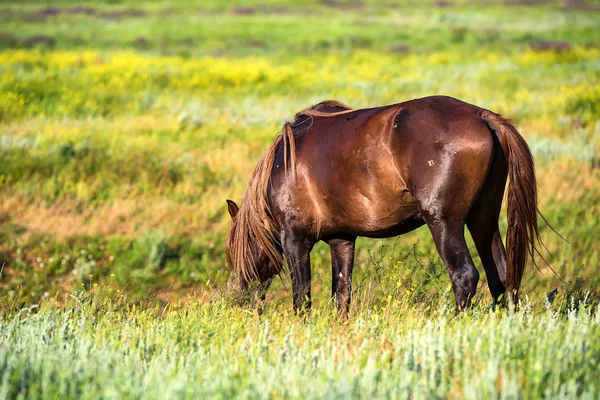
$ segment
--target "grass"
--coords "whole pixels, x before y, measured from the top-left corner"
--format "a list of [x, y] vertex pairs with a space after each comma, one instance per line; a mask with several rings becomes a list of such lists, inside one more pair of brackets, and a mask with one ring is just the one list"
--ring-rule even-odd
[[533, 311], [526, 306], [517, 313], [497, 313], [479, 310], [457, 318], [445, 310], [426, 313], [411, 311], [397, 304], [382, 312], [360, 308], [358, 315], [345, 325], [334, 319], [329, 308], [317, 308], [306, 321], [294, 317], [287, 306], [280, 305], [259, 316], [221, 302], [142, 308], [116, 305], [114, 300], [99, 304], [75, 296], [65, 310], [47, 306], [31, 316], [26, 309], [5, 321], [0, 332], [0, 369], [3, 373], [2, 392], [3, 397], [86, 398], [338, 398], [342, 396], [380, 398], [515, 398], [568, 397], [594, 398], [598, 396], [600, 337], [598, 310], [585, 306], [560, 314], [550, 310]]
[[[120, 1], [94, 2], [0, 2], [0, 266], [0, 398], [113, 397], [310, 397], [479, 398], [598, 397], [600, 263], [600, 49], [599, 12], [594, 2], [545, 2], [534, 6], [457, 0], [444, 7], [435, 2], [262, 1], [206, 2]], [[289, 284], [285, 278], [272, 287], [264, 311], [235, 306], [224, 255], [224, 239], [230, 224], [224, 199], [240, 200], [254, 166], [284, 122], [306, 106], [330, 97], [361, 108], [433, 94], [451, 95], [512, 117], [534, 152], [543, 213], [568, 243], [541, 225], [548, 258], [560, 280], [540, 261], [525, 274], [520, 311], [493, 311], [483, 272], [474, 310], [454, 318], [449, 280], [426, 228], [393, 240], [358, 240], [354, 285], [356, 294], [348, 323], [336, 320], [329, 300], [330, 274], [329, 248], [320, 243], [312, 253], [315, 311], [304, 320], [292, 314]]]

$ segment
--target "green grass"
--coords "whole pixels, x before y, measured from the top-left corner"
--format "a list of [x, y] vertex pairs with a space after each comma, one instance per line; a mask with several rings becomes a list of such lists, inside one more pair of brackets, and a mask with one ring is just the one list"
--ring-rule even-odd
[[0, 331], [0, 374], [2, 381], [0, 393], [3, 397], [58, 398], [334, 398], [344, 397], [381, 398], [597, 398], [599, 393], [600, 309], [582, 304], [558, 312], [550, 308], [534, 310], [525, 304], [518, 313], [499, 313], [478, 309], [458, 317], [439, 304], [435, 310], [416, 311], [403, 302], [390, 302], [387, 307], [371, 309], [363, 301], [357, 315], [345, 324], [335, 319], [329, 307], [319, 307], [305, 320], [292, 315], [288, 306], [281, 304], [271, 307], [261, 317], [220, 300], [209, 303], [148, 307], [127, 306], [115, 299], [94, 300], [81, 291], [72, 295], [64, 310], [45, 305], [39, 312], [24, 310], [3, 318]]
[[[307, 1], [254, 0], [230, 2], [126, 1], [86, 2], [0, 2], [0, 398], [91, 398], [306, 397], [481, 398], [598, 397], [600, 273], [600, 53], [600, 13], [596, 3], [551, 1], [532, 6], [464, 0], [441, 6], [437, 2]], [[433, 94], [450, 95], [512, 117], [534, 152], [540, 188], [541, 210], [567, 243], [542, 224], [542, 236], [550, 253], [544, 253], [560, 279], [539, 259], [527, 269], [522, 289], [523, 304], [518, 312], [493, 311], [483, 271], [474, 310], [455, 318], [449, 280], [426, 227], [393, 240], [358, 240], [354, 282], [356, 294], [347, 324], [335, 319], [329, 296], [331, 282], [329, 250], [322, 242], [312, 251], [314, 312], [305, 319], [292, 315], [289, 278], [275, 282], [263, 313], [250, 306], [236, 307], [224, 254], [224, 239], [230, 224], [224, 199], [241, 200], [254, 166], [283, 124], [299, 110], [324, 99], [336, 99], [357, 107], [375, 106]]]

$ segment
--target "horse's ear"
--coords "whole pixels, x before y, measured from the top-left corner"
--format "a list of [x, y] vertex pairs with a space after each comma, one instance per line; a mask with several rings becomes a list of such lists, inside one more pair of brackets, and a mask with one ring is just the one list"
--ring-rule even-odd
[[235, 202], [231, 200], [227, 199], [226, 201], [228, 206], [228, 211], [232, 219], [238, 214], [239, 208]]

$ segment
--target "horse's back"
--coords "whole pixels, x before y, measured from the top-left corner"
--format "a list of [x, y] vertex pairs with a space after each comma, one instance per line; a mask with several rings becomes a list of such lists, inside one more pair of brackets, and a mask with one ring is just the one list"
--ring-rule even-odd
[[489, 154], [493, 142], [491, 134], [485, 122], [481, 117], [482, 108], [447, 96], [431, 96], [381, 107], [358, 109], [352, 111], [326, 117], [314, 117], [310, 124], [305, 124], [307, 131], [300, 135], [298, 148], [300, 160], [305, 159], [311, 166], [323, 164], [329, 172], [337, 167], [362, 166], [376, 169], [392, 162], [398, 170], [406, 171], [407, 164], [415, 165], [420, 163], [418, 159], [428, 163], [435, 158], [441, 157], [449, 162], [455, 154], [478, 153]]

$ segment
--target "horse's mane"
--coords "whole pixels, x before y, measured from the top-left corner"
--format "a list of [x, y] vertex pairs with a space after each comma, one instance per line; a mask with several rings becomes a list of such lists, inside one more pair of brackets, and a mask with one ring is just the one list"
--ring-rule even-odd
[[327, 117], [352, 112], [352, 108], [338, 101], [332, 100], [327, 100], [305, 109], [296, 113], [293, 122], [285, 122], [280, 133], [257, 164], [251, 178], [232, 227], [227, 238], [227, 262], [242, 277], [247, 281], [258, 278], [255, 259], [251, 244], [256, 243], [264, 250], [270, 261], [276, 265], [283, 265], [283, 256], [278, 249], [280, 245], [278, 235], [280, 227], [274, 218], [268, 198], [268, 189], [271, 173], [278, 150], [283, 146], [285, 171], [295, 180], [296, 173], [295, 128], [309, 121], [314, 117]]

